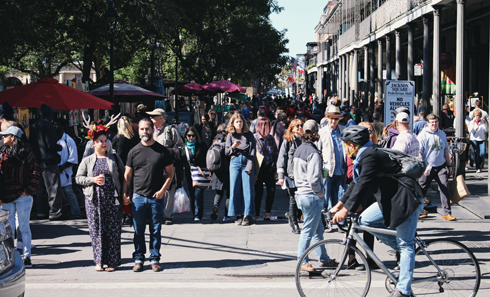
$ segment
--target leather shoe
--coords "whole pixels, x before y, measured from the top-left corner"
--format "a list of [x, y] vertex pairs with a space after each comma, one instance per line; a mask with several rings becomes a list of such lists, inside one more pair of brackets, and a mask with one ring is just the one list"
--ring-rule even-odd
[[135, 263], [135, 264], [132, 270], [134, 271], [132, 272], [142, 272], [144, 270], [143, 265], [142, 263]]
[[152, 270], [154, 272], [158, 272], [162, 271], [162, 270], [161, 266], [157, 263], [153, 263], [155, 264], [151, 264]]
[[450, 221], [455, 221], [456, 219], [455, 217], [450, 214], [449, 214], [445, 216], [443, 216], [444, 221], [445, 220]]
[[300, 267], [301, 269], [301, 270], [309, 272], [314, 272], [315, 270], [313, 266], [309, 263], [306, 263]]

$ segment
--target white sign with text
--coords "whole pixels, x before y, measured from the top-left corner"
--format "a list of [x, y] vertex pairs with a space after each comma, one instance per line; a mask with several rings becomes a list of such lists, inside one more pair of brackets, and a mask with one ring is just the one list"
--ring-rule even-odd
[[413, 81], [389, 80], [385, 82], [385, 99], [384, 122], [385, 126], [394, 121], [394, 116], [393, 112], [400, 107], [407, 107], [410, 111], [410, 131], [413, 127], [413, 108], [415, 84]]

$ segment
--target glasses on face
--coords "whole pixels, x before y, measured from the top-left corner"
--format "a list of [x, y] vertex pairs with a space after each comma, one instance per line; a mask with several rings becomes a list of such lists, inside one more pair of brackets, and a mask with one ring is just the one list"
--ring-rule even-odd
[[369, 134], [373, 134], [374, 132], [374, 130], [368, 130]]
[[297, 125], [296, 125], [293, 127], [299, 128], [303, 128], [303, 125], [299, 124]]
[[438, 121], [431, 121], [428, 123], [434, 125], [438, 124]]
[[341, 119], [339, 118], [329, 118], [331, 117], [327, 118], [332, 121], [338, 121]]
[[187, 134], [187, 137], [192, 138], [196, 137], [195, 134]]
[[210, 115], [216, 115], [216, 113], [210, 113]]

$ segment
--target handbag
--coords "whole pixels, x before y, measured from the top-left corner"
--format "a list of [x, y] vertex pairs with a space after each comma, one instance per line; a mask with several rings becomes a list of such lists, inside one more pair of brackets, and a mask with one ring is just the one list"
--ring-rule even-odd
[[448, 187], [450, 196], [450, 200], [451, 204], [452, 205], [457, 203], [466, 197], [470, 195], [470, 193], [466, 185], [463, 175], [458, 175], [456, 178], [449, 182]]
[[205, 189], [211, 188], [212, 174], [209, 170], [205, 168], [201, 168], [198, 166], [191, 165], [189, 152], [187, 147], [184, 149], [186, 150], [186, 154], [190, 169], [193, 189], [194, 188]]

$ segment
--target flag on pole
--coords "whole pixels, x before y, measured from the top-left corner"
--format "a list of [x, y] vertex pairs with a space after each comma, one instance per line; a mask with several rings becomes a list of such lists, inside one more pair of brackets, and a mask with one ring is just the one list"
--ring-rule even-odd
[[301, 67], [298, 67], [298, 72], [304, 74], [305, 74], [304, 68], [303, 70]]
[[288, 75], [287, 82], [294, 82], [293, 78], [289, 76]]
[[297, 64], [298, 66], [298, 60], [295, 59], [291, 57], [292, 69], [294, 73], [296, 70]]

